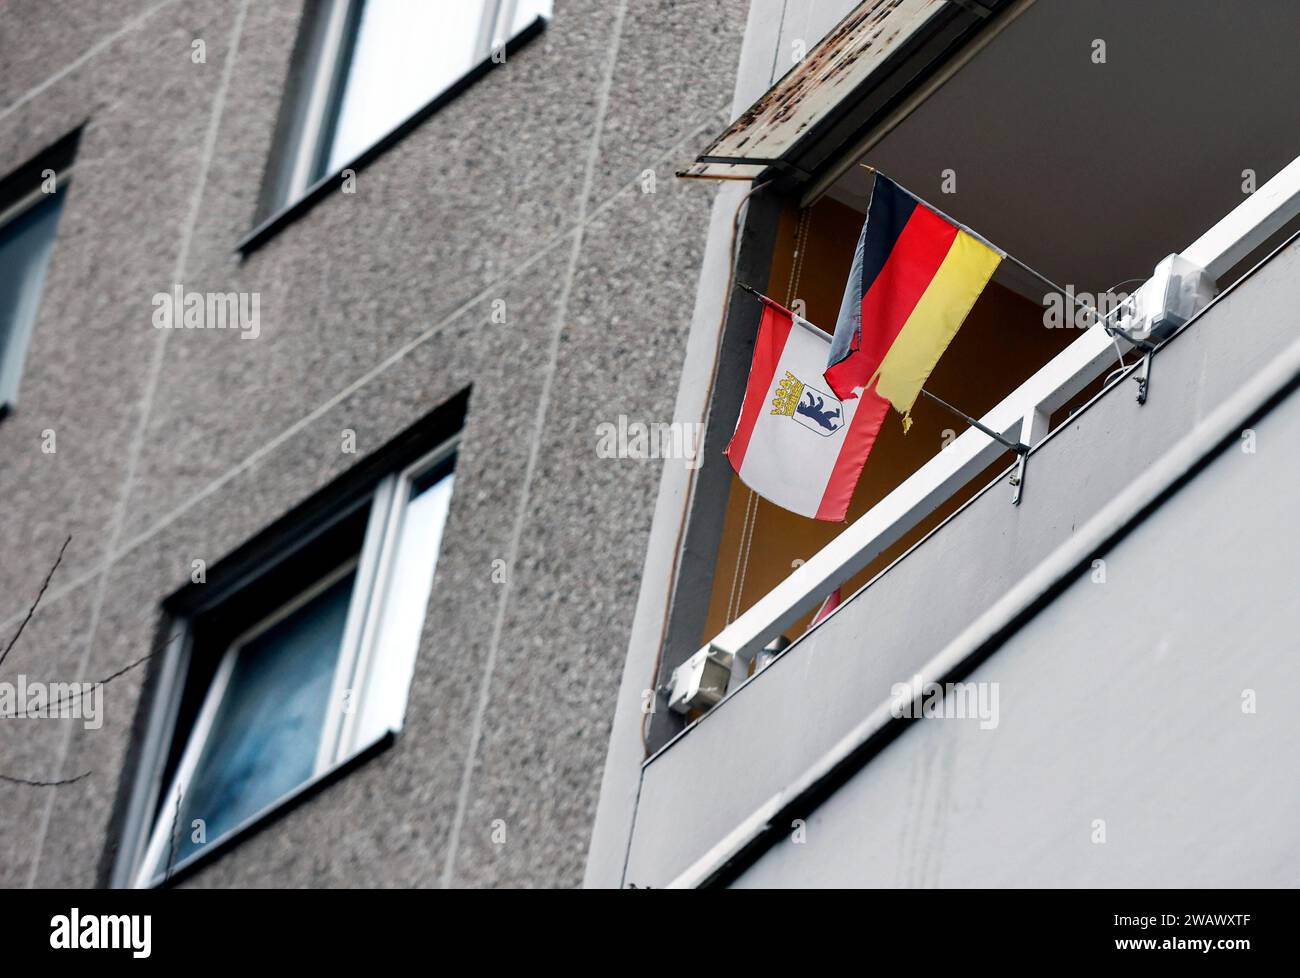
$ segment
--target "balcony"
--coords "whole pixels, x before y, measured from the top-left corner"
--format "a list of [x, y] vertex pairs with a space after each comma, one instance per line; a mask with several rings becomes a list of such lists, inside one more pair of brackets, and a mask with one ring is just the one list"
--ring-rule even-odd
[[[1277, 505], [1295, 493], [1297, 469], [1292, 452], [1276, 451], [1242, 514], [1231, 492], [1240, 479], [1217, 473], [1169, 503], [1140, 502], [1118, 516], [1110, 511], [1211, 423], [1243, 423], [1264, 401], [1233, 405], [1300, 354], [1293, 348], [1300, 246], [1293, 235], [1244, 275], [1228, 274], [1300, 214], [1300, 161], [1295, 161], [1182, 252], [1228, 286], [1219, 297], [1143, 362], [1137, 360], [1046, 436], [1040, 422], [1113, 366], [1111, 340], [1099, 325], [1087, 331], [983, 418], [986, 427], [1033, 443], [1024, 471], [1011, 465], [765, 668], [747, 679], [741, 664], [935, 508], [947, 495], [1004, 453], [974, 428], [964, 433], [705, 646], [734, 667], [727, 697], [645, 762], [625, 878], [628, 886], [818, 882], [849, 852], [846, 883], [988, 885], [974, 848], [998, 835], [1003, 859], [1016, 832], [1032, 834], [1059, 861], [1052, 879], [1086, 885], [1108, 881], [1106, 863], [1081, 859], [1072, 867], [1062, 835], [1087, 821], [1083, 805], [1072, 828], [1050, 818], [1025, 819], [1027, 806], [1049, 810], [1084, 797], [1141, 828], [1134, 854], [1161, 834], [1143, 799], [1165, 812], [1173, 795], [1215, 816], [1238, 856], [1266, 871], [1270, 861], [1252, 842], [1267, 837], [1269, 786], [1237, 784], [1231, 776], [1233, 755], [1296, 741], [1295, 726], [1279, 717], [1243, 728], [1237, 698], [1245, 688], [1296, 688], [1296, 661], [1252, 634], [1233, 644], [1239, 618], [1220, 604], [1247, 584], [1263, 597], [1300, 575], [1300, 561], [1266, 531]], [[909, 724], [887, 710], [899, 683], [969, 676], [1000, 684], [1008, 735], [980, 740], [978, 724]], [[942, 869], [909, 861], [906, 835], [952, 829], [968, 857]], [[1144, 506], [1156, 512], [1112, 558], [1113, 539], [1098, 537], [1096, 555], [1070, 552], [1100, 520], [1134, 519]], [[817, 859], [801, 867], [780, 841], [812, 819], [826, 831]], [[1262, 619], [1267, 636], [1294, 634], [1300, 617], [1279, 593]], [[1218, 676], [1230, 707], [1190, 721], [1180, 697], [1208, 703], [1207, 677]], [[1244, 538], [1214, 567], [1198, 534], [1221, 537], [1240, 519]], [[1169, 750], [1169, 730], [1189, 729], [1217, 763], [1208, 775], [1193, 752]], [[1006, 869], [1008, 883], [1033, 878], [1032, 848]], [[1102, 560], [1101, 603], [1075, 579]], [[1253, 560], [1250, 539], [1268, 543], [1266, 576]], [[1274, 445], [1286, 444], [1290, 414], [1278, 411]], [[1203, 878], [1234, 879], [1230, 866], [1211, 861]], [[915, 860], [944, 851], [932, 838]], [[1049, 587], [1045, 572], [1072, 557]], [[1024, 477], [1024, 497], [1014, 506], [1016, 477]], [[1142, 399], [1136, 381], [1149, 368]]]
[[[755, 539], [743, 489], [708, 453], [695, 483], [666, 476], [657, 519], [678, 541], [651, 560], [638, 611], [645, 635], [632, 641], [616, 732], [636, 723], [648, 754], [633, 785], [617, 766], [633, 749], [616, 734], [601, 801], [611, 827], [592, 844], [628, 887], [771, 884], [986, 885], [943, 842], [987, 849], [1007, 884], [1034, 880], [1033, 861], [1090, 845], [1084, 810], [1100, 804], [1126, 833], [1160, 831], [1124, 795], [1147, 802], [1186, 844], [1202, 827], [1174, 812], [1178, 798], [1216, 818], [1252, 870], [1268, 862], [1252, 841], [1268, 797], [1228, 776], [1234, 753], [1296, 740], [1278, 717], [1243, 729], [1238, 697], [1296, 679], [1282, 657], [1255, 640], [1225, 652], [1204, 641], [1229, 615], [1212, 621], [1216, 592], [1235, 593], [1204, 557], [1154, 537], [1155, 517], [1185, 505], [1149, 494], [1209, 478], [1209, 453], [1171, 469], [1228, 412], [1235, 424], [1260, 406], [1235, 403], [1286, 364], [1300, 211], [1300, 169], [1288, 105], [1265, 108], [1249, 94], [1294, 13], [1278, 6], [1250, 24], [1220, 6], [1162, 4], [1163, 17], [1117, 2], [1077, 8], [1013, 0], [942, 56], [914, 66], [904, 55], [852, 84], [852, 95], [827, 108], [821, 69], [800, 82], [796, 68], [704, 152], [699, 170], [729, 174], [747, 144], [776, 146], [781, 131], [748, 131], [801, 85], [819, 87], [819, 118], [800, 123], [779, 160], [754, 160], [745, 174], [770, 182], [751, 201], [732, 254], [737, 276], [830, 326], [869, 187], [858, 161], [876, 166], [1056, 280], [1095, 294], [1145, 277], [1171, 251], [1204, 269], [1219, 295], [1147, 357], [1099, 327], [1043, 338], [1043, 283], [1000, 272], [930, 381], [995, 434], [1031, 446], [1020, 461], [987, 435], [943, 416], [917, 417], [910, 443], [878, 441], [845, 526], [791, 522], [770, 507]], [[893, 715], [902, 684], [970, 678], [1001, 688], [1002, 737], [963, 722], [912, 724]], [[753, 310], [727, 295], [705, 447], [726, 443], [747, 361]], [[1199, 726], [1177, 698], [1202, 703], [1222, 665], [1231, 674], [1229, 715], [1209, 710]], [[954, 5], [938, 5], [908, 50], [919, 51], [961, 25]], [[1090, 617], [1071, 618], [1079, 572], [1110, 581]], [[1108, 880], [1104, 861], [1065, 861], [1056, 880], [1081, 886]], [[717, 696], [681, 702], [679, 679], [707, 661]], [[1217, 762], [1213, 777], [1197, 776], [1194, 751], [1171, 751], [1161, 729], [1178, 730]], [[1251, 517], [1289, 495], [1284, 465], [1252, 502]], [[1181, 519], [1221, 529], [1223, 501], [1207, 498]], [[1110, 677], [1131, 678], [1144, 695], [1141, 711], [1108, 693]], [[809, 629], [812, 613], [835, 587], [849, 597], [832, 616]], [[1250, 581], [1257, 568], [1213, 534], [1237, 578]], [[648, 717], [643, 679], [652, 653], [662, 696]], [[1151, 542], [1108, 579], [1121, 538]], [[1146, 879], [1169, 886], [1169, 844]], [[1225, 861], [1207, 856], [1205, 879], [1233, 880]], [[758, 671], [764, 649], [778, 637], [795, 642]], [[1152, 633], [1174, 611], [1199, 627]], [[1163, 586], [1167, 577], [1195, 596], [1185, 609]], [[1261, 619], [1283, 634], [1292, 624], [1277, 612]], [[819, 49], [807, 59], [816, 68], [840, 56]], [[715, 216], [730, 229], [737, 195]], [[1030, 841], [1029, 858], [1017, 856], [1017, 836]], [[1178, 576], [1159, 564], [1179, 553]], [[685, 380], [678, 406], [694, 404]], [[1293, 580], [1283, 554], [1268, 555]], [[1164, 791], [1142, 799], [1144, 781]], [[919, 80], [899, 95], [903, 75]]]
[[[1167, 503], [1118, 550], [1098, 547], [1106, 577], [1090, 594], [1092, 557], [1065, 594], [1034, 616], [1035, 591], [1007, 620], [1003, 646], [986, 659], [943, 660], [986, 615], [1027, 587], [1094, 521], [1184, 440], [1280, 361], [1295, 355], [1300, 243], [1292, 242], [1218, 300], [1154, 355], [1149, 399], [1140, 405], [1131, 373], [1117, 379], [1033, 451], [1026, 499], [1012, 506], [1008, 470], [888, 569], [646, 763], [625, 881], [638, 886], [694, 885], [717, 877], [766, 831], [785, 837], [784, 806], [820, 784], [823, 797], [806, 797], [809, 840], [823, 831], [818, 858], [803, 865], [772, 839], [742, 882], [825, 883], [838, 858], [849, 860], [840, 877], [845, 884], [990, 885], [978, 848], [996, 836], [1000, 855], [1020, 854], [999, 873], [1004, 884], [1033, 882], [1035, 851], [1052, 852], [1059, 863], [1040, 878], [1084, 885], [1119, 881], [1106, 875], [1130, 851], [1158, 861], [1167, 846], [1156, 846], [1170, 801], [1210, 812], [1240, 873], [1273, 865], [1252, 840], [1277, 837], [1264, 825], [1278, 819], [1277, 794], [1268, 784], [1238, 784], [1231, 771], [1239, 752], [1295, 750], [1294, 714], [1244, 724], [1237, 700], [1243, 688], [1295, 689], [1300, 672], [1287, 644], [1300, 623], [1289, 589], [1300, 574], [1295, 540], [1276, 536], [1300, 479], [1291, 433], [1300, 421], [1295, 398], [1267, 428], [1271, 461], [1233, 477], [1221, 474]], [[917, 723], [881, 716], [896, 683], [964, 675], [1001, 683], [1002, 736], [988, 736], [970, 721]], [[1112, 859], [1092, 864], [1060, 837], [1073, 837], [1085, 849], [1091, 808], [1138, 826]], [[824, 782], [833, 765], [875, 737], [870, 759], [836, 792]], [[1196, 879], [1233, 878], [1230, 866], [1213, 861]], [[1170, 749], [1181, 735], [1206, 748], [1205, 752]], [[956, 865], [920, 865], [952, 849]], [[1258, 609], [1257, 628], [1242, 622], [1246, 607]], [[1297, 804], [1286, 802], [1293, 837]]]

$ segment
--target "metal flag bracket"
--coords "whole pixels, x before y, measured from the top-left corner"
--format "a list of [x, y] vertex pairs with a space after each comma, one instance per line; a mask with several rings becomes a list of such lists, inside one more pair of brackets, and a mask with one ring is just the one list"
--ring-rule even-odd
[[1149, 348], [1144, 354], [1135, 372], [1135, 377], [1138, 387], [1136, 398], [1137, 403], [1141, 405], [1146, 403], [1149, 391], [1150, 372], [1152, 360], [1152, 353]]
[[969, 415], [956, 408], [924, 388], [920, 392], [928, 398], [955, 415], [965, 420], [968, 424], [1017, 454], [1018, 458], [1016, 468], [1010, 480], [1013, 488], [1012, 504], [1018, 504], [1021, 496], [1031, 444], [1046, 434], [1049, 418], [1037, 409], [1026, 417], [1022, 425], [1022, 441], [1014, 441], [989, 428]]
[[1045, 437], [1050, 427], [1050, 416], [1046, 413], [1036, 408], [1023, 418], [1021, 434], [1021, 442], [1025, 450], [1019, 453], [1016, 467], [1010, 479], [1012, 490], [1012, 505], [1019, 505], [1022, 496], [1029, 452], [1028, 446], [1035, 444]]
[[1109, 335], [1123, 339], [1141, 352], [1141, 358], [1133, 375], [1138, 387], [1136, 398], [1138, 405], [1145, 404], [1148, 396], [1152, 359], [1156, 346], [1147, 340], [1136, 337], [1116, 325], [1103, 324]]

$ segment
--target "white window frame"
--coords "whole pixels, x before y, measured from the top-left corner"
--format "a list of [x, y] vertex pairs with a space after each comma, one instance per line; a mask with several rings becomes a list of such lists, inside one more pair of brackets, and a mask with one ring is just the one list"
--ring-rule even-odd
[[[156, 866], [171, 843], [173, 820], [170, 816], [181, 795], [186, 794], [228, 687], [239, 652], [247, 645], [326, 590], [357, 567], [359, 559], [351, 558], [234, 639], [224, 653], [205, 694], [203, 702], [168, 790], [164, 797], [165, 803], [152, 830], [141, 867], [141, 885], [148, 885], [151, 881], [143, 877], [150, 876], [159, 879], [167, 873], [149, 873], [150, 867]], [[322, 740], [332, 723], [332, 719], [327, 709], [322, 734]], [[323, 771], [319, 755], [311, 777], [318, 777]], [[251, 820], [259, 819], [263, 813], [259, 812]]]
[[[348, 29], [350, 23], [359, 29], [361, 8], [367, 0], [318, 0], [325, 7], [316, 15], [323, 18], [320, 37], [306, 69], [307, 79], [295, 142], [286, 148], [286, 158], [282, 164], [287, 174], [281, 198], [269, 208], [272, 214], [292, 205], [302, 198], [315, 183], [330, 178], [336, 170], [331, 170], [314, 179], [313, 172], [324, 148], [327, 121], [336, 107], [335, 101], [343, 98], [352, 39]], [[511, 30], [519, 0], [486, 0], [470, 64], [478, 64], [491, 56], [494, 45], [504, 44], [520, 32]], [[428, 93], [426, 105], [457, 84], [459, 78], [441, 90]], [[386, 133], [377, 137], [376, 142], [385, 139]]]
[[[18, 325], [14, 334], [9, 337], [8, 346], [0, 360], [0, 413], [15, 405], [31, 339], [39, 311], [39, 302], [44, 289], [44, 281], [48, 268], [48, 263], [35, 287], [37, 307], [27, 321]], [[0, 212], [0, 234], [4, 233], [5, 228], [50, 196], [38, 185], [28, 193]], [[71, 180], [72, 166], [68, 165], [55, 171], [55, 188], [52, 194], [64, 194]]]
[[[382, 665], [378, 651], [381, 616], [393, 581], [393, 568], [413, 484], [428, 471], [450, 459], [459, 448], [458, 434], [377, 484], [373, 492], [361, 550], [230, 641], [209, 684], [179, 762], [160, 805], [153, 799], [158, 815], [144, 828], [148, 833], [132, 878], [133, 887], [152, 887], [275, 811], [310, 785], [389, 736], [397, 734], [404, 724], [407, 696], [384, 719], [386, 732], [364, 744], [359, 742], [362, 715], [368, 706], [366, 693], [372, 677]], [[185, 795], [224, 697], [240, 650], [349, 573], [356, 573], [312, 776], [174, 866], [157, 868], [170, 844], [177, 794]], [[172, 725], [183, 688], [182, 669], [172, 668], [164, 672], [171, 701]], [[158, 763], [166, 758], [166, 743], [153, 752]], [[184, 656], [192, 642], [186, 641]]]

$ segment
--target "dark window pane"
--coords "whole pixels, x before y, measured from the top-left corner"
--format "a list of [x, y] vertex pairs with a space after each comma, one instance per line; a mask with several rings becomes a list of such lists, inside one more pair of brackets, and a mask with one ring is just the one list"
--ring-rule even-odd
[[193, 842], [192, 820], [204, 820], [207, 840], [214, 840], [313, 777], [355, 575], [352, 571], [238, 650], [227, 687], [181, 805], [175, 858], [179, 860], [203, 847]]
[[61, 191], [43, 196], [32, 206], [0, 229], [0, 402], [10, 399], [16, 390], [31, 328], [35, 319], [46, 269], [55, 238], [65, 192]]

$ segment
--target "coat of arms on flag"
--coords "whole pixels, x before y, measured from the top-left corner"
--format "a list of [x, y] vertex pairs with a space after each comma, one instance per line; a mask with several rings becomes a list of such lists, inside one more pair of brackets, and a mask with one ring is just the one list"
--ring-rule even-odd
[[785, 376], [779, 381], [772, 407], [772, 414], [787, 416], [822, 436], [828, 437], [841, 429], [844, 423], [842, 404], [838, 399], [805, 383], [787, 370]]

